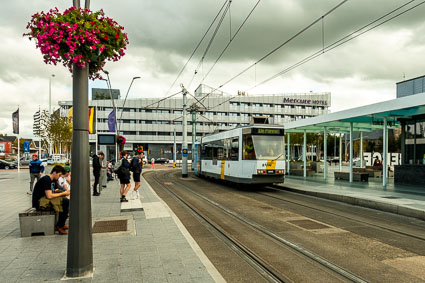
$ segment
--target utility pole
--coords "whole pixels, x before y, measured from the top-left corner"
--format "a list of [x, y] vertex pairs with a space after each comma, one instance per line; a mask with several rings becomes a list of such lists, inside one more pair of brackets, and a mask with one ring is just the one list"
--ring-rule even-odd
[[[92, 218], [90, 189], [90, 174], [88, 148], [89, 144], [88, 127], [88, 83], [89, 67], [87, 63], [84, 68], [73, 64], [73, 124], [72, 153], [72, 167], [73, 177], [71, 181], [72, 193], [71, 191], [70, 205], [71, 208], [69, 222], [70, 226], [68, 239], [66, 277], [74, 278], [77, 277], [88, 277], [93, 273]], [[73, 0], [73, 6], [80, 8], [80, 0]], [[89, 8], [89, 1], [87, 0], [85, 8]]]
[[197, 111], [199, 110], [195, 103], [193, 104], [190, 111], [192, 115], [192, 144], [191, 148], [192, 154], [192, 170], [194, 170], [195, 166], [195, 154], [194, 156], [195, 145], [197, 132], [196, 128], [197, 118], [196, 120]]
[[176, 153], [177, 149], [176, 144], [176, 129], [174, 125], [174, 138], [173, 153], [173, 168], [177, 167], [176, 166]]
[[187, 100], [187, 90], [183, 87], [185, 86], [181, 85], [182, 89], [183, 97], [183, 117], [182, 128], [183, 133], [182, 154], [182, 177], [185, 178], [188, 176], [187, 159], [188, 155], [187, 134], [187, 127], [186, 110], [187, 104], [186, 106]]

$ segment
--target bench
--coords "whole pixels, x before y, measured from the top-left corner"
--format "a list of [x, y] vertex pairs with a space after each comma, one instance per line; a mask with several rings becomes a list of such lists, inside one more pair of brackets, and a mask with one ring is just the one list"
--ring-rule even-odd
[[[297, 176], [304, 176], [304, 169], [291, 169], [290, 171], [290, 175]], [[314, 175], [314, 171], [310, 169], [307, 169], [306, 171], [306, 175], [308, 176], [312, 176]]]
[[[353, 173], [353, 181], [363, 181], [368, 182], [369, 174], [370, 173], [354, 172]], [[334, 172], [334, 176], [336, 180], [349, 180], [349, 172]]]
[[382, 171], [380, 170], [373, 169], [373, 166], [370, 166], [370, 168], [368, 168], [369, 166], [365, 168], [353, 168], [353, 172], [358, 173], [368, 173], [369, 175], [369, 177], [376, 178], [380, 178], [382, 175]]
[[25, 211], [19, 214], [20, 229], [21, 233], [21, 237], [30, 237], [34, 235], [54, 235], [55, 223], [55, 218], [56, 214], [55, 211], [39, 211], [34, 208], [30, 208]]

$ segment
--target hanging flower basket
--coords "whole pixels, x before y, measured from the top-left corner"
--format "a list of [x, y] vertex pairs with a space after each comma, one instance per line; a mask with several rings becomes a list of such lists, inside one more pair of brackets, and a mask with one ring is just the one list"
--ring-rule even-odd
[[117, 139], [117, 144], [120, 145], [125, 145], [126, 141], [126, 138], [124, 136], [118, 135], [117, 134], [117, 138], [116, 141]]
[[124, 148], [124, 146], [126, 142], [126, 138], [123, 136], [119, 135], [118, 134], [116, 138], [117, 144], [118, 146], [120, 151], [122, 151]]
[[31, 21], [27, 25], [28, 33], [24, 33], [23, 36], [28, 36], [30, 40], [35, 39], [36, 43], [36, 47], [40, 49], [46, 64], [53, 64], [62, 63], [72, 74], [72, 66], [74, 63], [81, 67], [89, 66], [89, 78], [94, 79], [101, 78], [99, 73], [103, 68], [107, 60], [110, 61], [118, 61], [125, 53], [126, 47], [129, 43], [126, 33], [123, 32], [124, 28], [111, 18], [105, 17], [103, 10], [93, 12], [88, 9], [72, 7], [61, 13], [57, 8], [53, 9], [46, 13], [43, 12], [32, 15]]

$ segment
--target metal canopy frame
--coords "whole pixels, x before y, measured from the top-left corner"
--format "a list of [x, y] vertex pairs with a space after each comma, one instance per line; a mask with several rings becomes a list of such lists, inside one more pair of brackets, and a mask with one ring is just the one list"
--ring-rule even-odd
[[[362, 132], [369, 132], [375, 130], [383, 130], [383, 168], [387, 169], [383, 171], [383, 187], [387, 184], [388, 129], [400, 128], [400, 119], [409, 119], [417, 115], [425, 114], [425, 93], [422, 93], [413, 95], [391, 100], [332, 113], [301, 120], [284, 123], [285, 132], [288, 133], [288, 155], [289, 149], [290, 133], [304, 133], [303, 157], [304, 169], [304, 177], [306, 177], [306, 133], [322, 133], [325, 135], [329, 133], [350, 133], [350, 173], [349, 181], [353, 182], [353, 171], [352, 167], [353, 159], [353, 148], [352, 146], [353, 140], [352, 136], [353, 132], [361, 132], [361, 144], [362, 142]], [[324, 178], [326, 181], [327, 175], [327, 166], [324, 167]], [[325, 152], [327, 152], [327, 144], [325, 144]], [[323, 161], [327, 163], [327, 155]], [[340, 159], [341, 157], [341, 145], [340, 147]], [[289, 160], [288, 162], [288, 171], [289, 169]]]

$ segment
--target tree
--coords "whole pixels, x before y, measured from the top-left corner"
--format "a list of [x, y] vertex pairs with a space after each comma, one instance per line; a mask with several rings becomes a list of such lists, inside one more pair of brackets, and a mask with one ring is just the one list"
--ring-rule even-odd
[[65, 148], [70, 149], [72, 142], [72, 125], [70, 121], [67, 117], [62, 117], [56, 112], [50, 115], [48, 111], [43, 110], [40, 121], [40, 134], [44, 141], [48, 143], [50, 142], [54, 152], [58, 153]]

